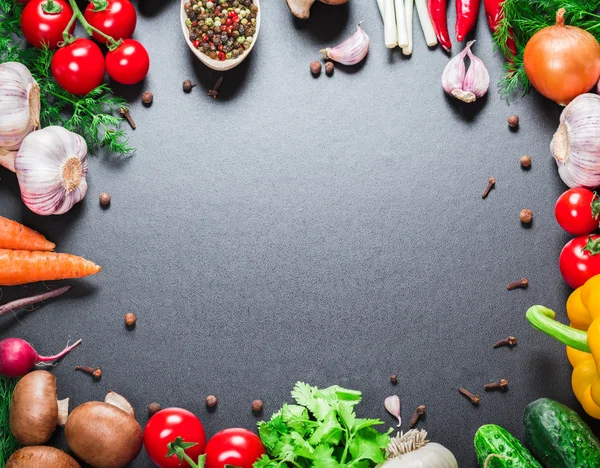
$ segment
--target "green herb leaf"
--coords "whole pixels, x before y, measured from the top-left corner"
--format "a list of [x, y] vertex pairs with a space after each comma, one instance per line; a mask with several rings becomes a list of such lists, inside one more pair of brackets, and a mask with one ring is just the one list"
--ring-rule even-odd
[[344, 430], [338, 421], [337, 416], [335, 411], [331, 411], [326, 416], [322, 423], [317, 428], [309, 439], [309, 443], [314, 446], [321, 444], [326, 444], [334, 446], [340, 442], [344, 432]]
[[389, 445], [389, 436], [382, 434], [371, 428], [367, 428], [362, 430], [354, 437], [350, 443], [350, 453], [352, 456], [353, 460], [370, 460], [376, 464], [384, 462], [386, 458], [385, 456], [384, 449]]
[[18, 443], [9, 429], [8, 431], [9, 423], [10, 403], [17, 381], [16, 379], [9, 379], [0, 375], [0, 427], [5, 429], [0, 431], [0, 467], [4, 467], [5, 463], [8, 459], [19, 447]]
[[270, 459], [268, 455], [263, 455], [262, 457], [253, 464], [253, 468], [275, 468], [279, 466], [278, 462]]

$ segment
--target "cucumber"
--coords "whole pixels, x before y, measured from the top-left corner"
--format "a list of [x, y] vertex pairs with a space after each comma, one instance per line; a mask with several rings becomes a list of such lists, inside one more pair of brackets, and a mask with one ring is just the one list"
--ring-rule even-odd
[[531, 403], [524, 409], [524, 422], [526, 439], [535, 456], [548, 468], [593, 468], [600, 467], [600, 443], [586, 424], [575, 411], [553, 400], [542, 398]]
[[488, 459], [487, 468], [543, 468], [527, 449], [521, 444], [519, 440], [502, 427], [494, 424], [487, 424], [479, 428], [474, 437], [474, 444], [476, 453], [480, 467], [484, 467], [486, 460], [492, 454], [499, 455], [499, 457], [493, 457]]

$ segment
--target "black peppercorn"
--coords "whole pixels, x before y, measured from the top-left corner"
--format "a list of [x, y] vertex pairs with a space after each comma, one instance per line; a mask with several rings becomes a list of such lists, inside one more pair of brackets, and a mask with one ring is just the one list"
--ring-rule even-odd
[[192, 22], [195, 21], [196, 21], [197, 17], [196, 13], [192, 11], [192, 12], [188, 14], [188, 16]]

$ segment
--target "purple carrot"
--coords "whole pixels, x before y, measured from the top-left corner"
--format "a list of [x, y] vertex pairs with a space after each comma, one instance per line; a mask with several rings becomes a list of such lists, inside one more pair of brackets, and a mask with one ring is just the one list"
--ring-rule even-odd
[[72, 286], [65, 286], [55, 290], [29, 297], [16, 300], [0, 306], [0, 316], [12, 311], [20, 309], [49, 299], [57, 297], [63, 294], [69, 290]]

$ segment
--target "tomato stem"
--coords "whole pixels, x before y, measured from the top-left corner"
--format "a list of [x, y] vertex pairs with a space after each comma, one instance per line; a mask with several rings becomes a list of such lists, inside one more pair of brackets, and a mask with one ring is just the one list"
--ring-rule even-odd
[[[89, 24], [89, 23], [85, 18], [78, 6], [75, 0], [69, 0], [69, 4], [70, 4], [74, 12], [73, 18], [76, 18], [82, 25], [86, 31], [88, 35], [92, 36], [94, 32], [106, 39], [108, 48], [111, 51], [117, 48], [121, 44], [122, 40], [116, 41], [115, 39]], [[67, 29], [67, 34], [68, 32], [69, 26]]]
[[62, 7], [57, 3], [53, 0], [46, 0], [46, 2], [42, 4], [42, 10], [44, 13], [51, 14], [57, 14], [61, 12], [62, 12]]
[[108, 1], [106, 0], [92, 0], [92, 2], [91, 2], [94, 6], [92, 10], [90, 11], [95, 12], [100, 12], [105, 11], [108, 7]]
[[75, 22], [76, 20], [76, 15], [74, 14], [71, 18], [65, 29], [62, 34], [63, 38], [63, 42], [62, 46], [67, 45], [75, 41], [74, 35], [73, 37], [70, 32], [71, 28]]
[[583, 250], [588, 252], [593, 256], [599, 254], [600, 254], [600, 237], [593, 239], [591, 235], [590, 237], [589, 235], [587, 243], [583, 248]]
[[592, 216], [597, 220], [600, 215], [600, 199], [597, 193], [595, 192], [594, 191], [591, 204]]

